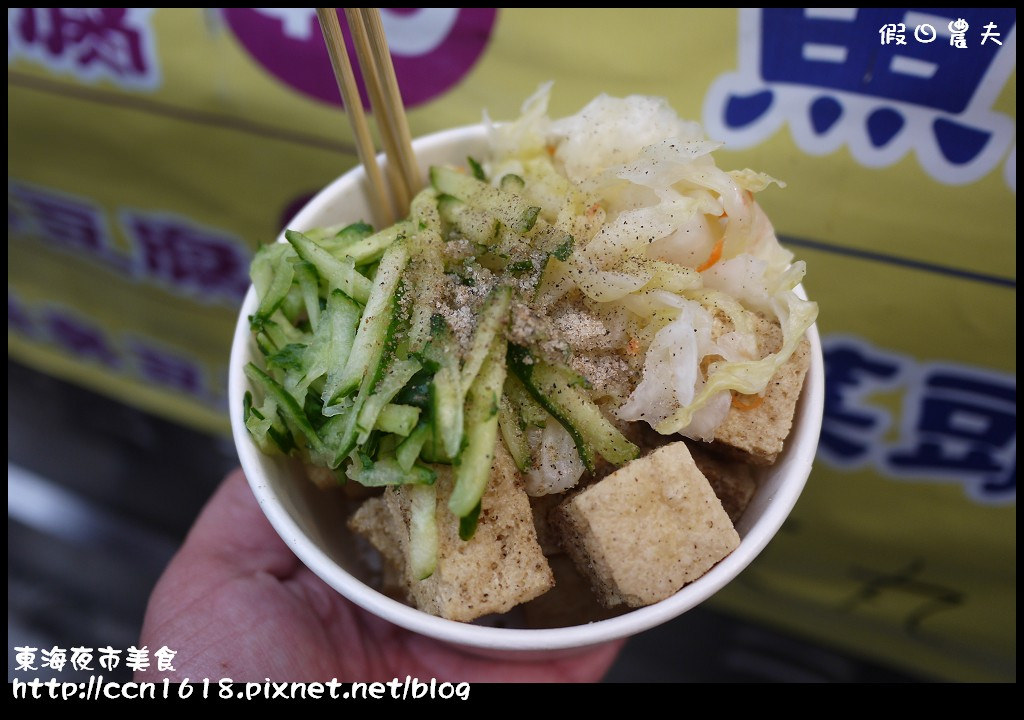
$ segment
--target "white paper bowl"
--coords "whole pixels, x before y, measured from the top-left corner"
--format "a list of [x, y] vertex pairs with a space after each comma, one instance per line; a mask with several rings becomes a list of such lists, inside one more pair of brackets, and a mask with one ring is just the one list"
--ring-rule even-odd
[[[435, 617], [393, 600], [363, 582], [369, 575], [346, 525], [342, 506], [314, 487], [289, 460], [262, 454], [251, 440], [242, 418], [243, 395], [250, 386], [242, 368], [257, 355], [250, 335], [248, 319], [258, 304], [251, 287], [239, 314], [229, 367], [229, 394], [231, 425], [240, 460], [255, 496], [275, 529], [299, 558], [324, 581], [354, 603], [395, 624], [433, 638], [483, 650], [512, 651], [550, 651], [577, 648], [636, 634], [665, 622], [700, 604], [733, 579], [761, 552], [787, 518], [802, 491], [814, 459], [820, 431], [824, 398], [823, 360], [817, 327], [810, 327], [811, 363], [786, 449], [775, 465], [764, 472], [758, 490], [737, 527], [742, 540], [738, 548], [702, 577], [661, 602], [605, 620], [582, 625], [549, 629], [511, 629], [461, 623]], [[364, 172], [359, 166], [322, 189], [288, 225], [298, 230], [371, 218]], [[463, 164], [467, 155], [486, 157], [486, 129], [479, 125], [439, 132], [413, 142], [424, 178], [429, 165], [447, 162]]]

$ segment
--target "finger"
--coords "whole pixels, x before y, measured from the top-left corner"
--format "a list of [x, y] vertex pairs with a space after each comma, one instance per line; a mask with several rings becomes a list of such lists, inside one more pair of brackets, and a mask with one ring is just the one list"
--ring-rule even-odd
[[299, 561], [280, 538], [258, 505], [241, 469], [237, 469], [228, 476], [204, 508], [187, 537], [180, 553], [182, 559], [195, 563], [203, 563], [212, 560], [237, 569], [238, 573], [265, 572], [279, 578], [289, 577], [299, 565]]
[[264, 516], [250, 490], [240, 469], [229, 474], [201, 512], [181, 547], [164, 572], [151, 597], [146, 616], [168, 617], [195, 601], [200, 600], [226, 581], [242, 576], [265, 573], [279, 579], [291, 576], [299, 566], [299, 562], [279, 537]]
[[162, 643], [177, 649], [209, 632], [203, 621], [211, 615], [209, 606], [225, 587], [259, 578], [269, 581], [292, 575], [299, 566], [299, 562], [277, 535], [263, 514], [249, 488], [241, 469], [228, 475], [200, 513], [181, 548], [171, 561], [151, 594], [142, 631], [142, 641], [157, 647]]

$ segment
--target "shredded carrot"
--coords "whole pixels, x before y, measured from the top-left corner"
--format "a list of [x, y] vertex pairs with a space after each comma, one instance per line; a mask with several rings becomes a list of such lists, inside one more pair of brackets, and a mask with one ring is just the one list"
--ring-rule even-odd
[[695, 269], [699, 272], [703, 272], [709, 269], [720, 260], [722, 254], [724, 242], [724, 236], [721, 236], [716, 242], [707, 261]]
[[554, 156], [556, 151], [556, 147], [553, 145], [548, 144], [545, 148], [549, 156]]
[[632, 355], [636, 355], [640, 348], [640, 345], [637, 339], [631, 337], [628, 341], [626, 349], [628, 354]]
[[761, 406], [764, 401], [764, 397], [759, 395], [748, 395], [734, 394], [731, 403], [734, 408], [743, 411], [748, 411], [753, 410]]
[[595, 203], [588, 207], [586, 212], [587, 216], [592, 216], [596, 214], [601, 207], [599, 203]]

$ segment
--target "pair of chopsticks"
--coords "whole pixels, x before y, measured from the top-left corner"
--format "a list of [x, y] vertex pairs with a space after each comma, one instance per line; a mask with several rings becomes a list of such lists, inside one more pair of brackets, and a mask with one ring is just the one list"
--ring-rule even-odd
[[376, 152], [335, 8], [316, 8], [317, 13], [347, 115], [353, 130], [359, 158], [365, 168], [370, 187], [371, 202], [378, 227], [388, 226], [407, 214], [410, 201], [420, 187], [419, 172], [412, 149], [408, 125], [379, 11], [375, 8], [345, 8], [345, 14], [386, 156], [387, 184], [377, 162]]

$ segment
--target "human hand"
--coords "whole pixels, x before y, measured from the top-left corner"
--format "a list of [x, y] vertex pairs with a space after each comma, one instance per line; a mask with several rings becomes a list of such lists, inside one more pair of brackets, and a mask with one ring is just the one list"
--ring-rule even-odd
[[[622, 646], [620, 641], [585, 649], [575, 654], [540, 660], [488, 659], [401, 628], [371, 614], [344, 598], [309, 570], [293, 555], [263, 515], [241, 471], [230, 473], [203, 511], [151, 594], [139, 644], [153, 649], [165, 646], [177, 652], [172, 661], [175, 670], [160, 676], [172, 679], [227, 678], [240, 682], [285, 681], [385, 681], [406, 676], [455, 682], [537, 681], [594, 682], [601, 679]], [[151, 666], [144, 679], [151, 682], [156, 674]]]

